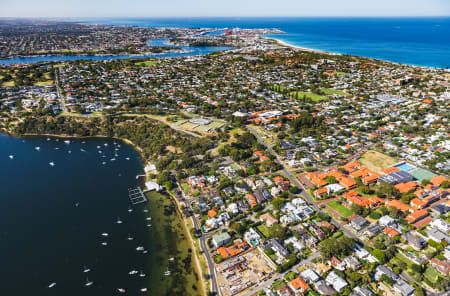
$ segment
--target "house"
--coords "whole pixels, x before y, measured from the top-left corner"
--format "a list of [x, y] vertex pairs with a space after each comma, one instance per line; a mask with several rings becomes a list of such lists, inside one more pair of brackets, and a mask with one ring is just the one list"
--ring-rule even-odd
[[354, 288], [352, 294], [351, 292], [350, 296], [372, 296], [372, 291], [365, 287], [360, 287], [358, 286]]
[[449, 180], [446, 177], [442, 176], [436, 176], [432, 178], [431, 177], [430, 181], [432, 184], [438, 187], [440, 187], [442, 183], [442, 182], [447, 181]]
[[341, 292], [348, 284], [348, 283], [333, 271], [329, 273], [325, 280], [327, 284], [332, 286], [337, 292]]
[[244, 235], [244, 238], [247, 242], [252, 244], [255, 245], [259, 244], [260, 240], [261, 240], [261, 236], [251, 227], [250, 228]]
[[300, 276], [307, 281], [314, 283], [318, 282], [320, 280], [320, 276], [314, 271], [310, 269], [306, 269], [300, 273]]
[[242, 200], [237, 200], [236, 203], [238, 207], [239, 211], [244, 213], [248, 212], [249, 209], [247, 204]]
[[273, 226], [273, 225], [278, 223], [278, 220], [269, 213], [266, 213], [260, 216], [260, 221], [266, 222], [265, 223], [268, 228], [269, 227]]
[[441, 273], [446, 276], [449, 274], [450, 270], [450, 262], [449, 262], [445, 260], [439, 260], [435, 258], [434, 257], [431, 261], [430, 259], [430, 264], [434, 267]]
[[427, 232], [427, 236], [431, 239], [439, 243], [443, 241], [445, 241], [448, 243], [450, 243], [450, 239], [449, 235], [448, 235], [437, 228], [433, 228]]
[[415, 288], [402, 279], [398, 279], [396, 283], [392, 286], [394, 291], [398, 292], [400, 295], [405, 296], [411, 296], [414, 294], [415, 290]]
[[289, 251], [276, 239], [273, 239], [269, 241], [263, 248], [265, 250], [269, 248], [273, 250], [276, 254], [278, 257], [285, 258], [289, 255]]
[[280, 296], [294, 296], [291, 291], [287, 286], [285, 286], [281, 287], [281, 288], [277, 290], [277, 295]]
[[424, 249], [427, 244], [427, 243], [423, 238], [416, 236], [415, 236], [410, 232], [406, 232], [402, 237], [406, 240], [409, 245], [418, 250]]
[[379, 223], [381, 226], [388, 227], [394, 226], [396, 223], [395, 219], [391, 218], [392, 217], [385, 215], [387, 216], [383, 216], [379, 219]]
[[148, 181], [150, 182], [146, 182], [145, 185], [147, 189], [147, 191], [154, 191], [152, 190], [159, 191], [160, 191], [164, 188], [158, 184], [157, 183], [153, 181]]
[[359, 269], [359, 266], [360, 268], [362, 264], [356, 257], [352, 256], [346, 256], [348, 257], [344, 258], [343, 262], [346, 266], [348, 268], [355, 270]]
[[251, 207], [255, 207], [258, 203], [254, 195], [253, 195], [249, 193], [248, 192], [245, 196], [247, 200]]
[[392, 238], [397, 236], [400, 235], [400, 232], [395, 229], [388, 227], [386, 227], [383, 232], [383, 233]]
[[231, 214], [235, 216], [236, 215], [240, 212], [239, 211], [238, 207], [236, 203], [230, 203], [227, 208], [227, 211], [231, 213]]
[[407, 221], [411, 224], [416, 223], [416, 222], [421, 220], [430, 214], [424, 209], [414, 212], [409, 214], [406, 218]]
[[378, 265], [376, 268], [374, 276], [374, 279], [378, 282], [383, 274], [395, 281], [396, 280], [399, 278], [399, 275], [392, 271], [392, 269], [384, 265]]
[[231, 240], [231, 236], [226, 232], [218, 234], [217, 234], [212, 237], [212, 241], [213, 243], [217, 248], [222, 246], [226, 244]]
[[357, 215], [353, 218], [352, 218], [350, 223], [353, 228], [358, 231], [362, 229], [368, 222], [367, 220], [362, 217], [358, 215]]
[[292, 247], [298, 252], [305, 248], [305, 247], [302, 242], [301, 242], [295, 237], [293, 236], [287, 239], [283, 242], [286, 247], [288, 244], [292, 244]]
[[213, 209], [209, 210], [207, 214], [209, 218], [212, 218], [217, 215], [217, 211]]
[[370, 224], [364, 231], [363, 235], [369, 238], [373, 237], [379, 233], [383, 230], [383, 226], [377, 223], [372, 223], [374, 224]]
[[298, 277], [288, 283], [289, 287], [295, 292], [293, 293], [302, 292], [303, 292], [309, 289], [309, 285], [300, 277]]
[[336, 293], [336, 291], [323, 280], [321, 280], [315, 284], [315, 288], [319, 294], [324, 295], [332, 295]]
[[441, 219], [436, 219], [429, 223], [430, 228], [436, 228], [444, 232], [448, 233], [450, 230], [450, 224], [446, 222]]

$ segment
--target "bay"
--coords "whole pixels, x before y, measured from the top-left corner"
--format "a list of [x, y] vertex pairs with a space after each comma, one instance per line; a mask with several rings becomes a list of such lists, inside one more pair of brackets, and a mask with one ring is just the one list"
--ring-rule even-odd
[[[131, 207], [128, 197], [128, 189], [139, 185], [136, 175], [142, 173], [142, 162], [137, 152], [130, 146], [118, 140], [97, 138], [85, 139], [70, 139], [70, 144], [63, 143], [65, 139], [38, 137], [17, 138], [0, 133], [0, 251], [2, 255], [0, 295], [117, 295], [117, 288], [124, 288], [129, 296], [141, 294], [140, 289], [148, 288], [146, 295], [180, 295], [175, 292], [184, 289], [187, 295], [194, 295], [198, 279], [190, 262], [186, 265], [183, 261], [190, 256], [188, 240], [181, 219], [172, 200], [165, 194], [149, 193], [149, 203]], [[128, 274], [133, 270], [144, 273], [145, 277]], [[145, 254], [135, 249], [141, 245], [149, 252]], [[87, 280], [95, 282], [91, 287], [84, 286]], [[163, 276], [167, 269], [172, 271], [172, 276]], [[53, 282], [57, 284], [52, 288], [47, 287]], [[84, 268], [91, 269], [86, 274]], [[127, 240], [130, 235], [134, 240]], [[117, 224], [119, 218], [123, 223]]]

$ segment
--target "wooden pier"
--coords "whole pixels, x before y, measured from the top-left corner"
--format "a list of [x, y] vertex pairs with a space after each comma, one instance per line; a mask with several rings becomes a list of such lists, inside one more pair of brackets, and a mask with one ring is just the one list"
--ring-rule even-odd
[[128, 192], [129, 197], [130, 201], [133, 205], [136, 205], [148, 201], [144, 193], [140, 187], [135, 188], [137, 189], [129, 189]]

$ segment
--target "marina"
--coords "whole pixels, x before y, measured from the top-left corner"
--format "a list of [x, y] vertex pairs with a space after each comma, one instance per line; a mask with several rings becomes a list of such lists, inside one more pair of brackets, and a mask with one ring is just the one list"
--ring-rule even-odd
[[144, 193], [140, 187], [136, 187], [138, 188], [128, 190], [128, 194], [130, 201], [133, 205], [136, 205], [147, 202], [147, 198], [145, 197]]

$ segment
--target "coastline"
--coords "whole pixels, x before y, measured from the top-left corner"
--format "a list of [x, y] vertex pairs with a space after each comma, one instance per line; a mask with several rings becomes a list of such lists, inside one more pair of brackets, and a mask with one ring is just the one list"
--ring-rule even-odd
[[[267, 40], [271, 40], [278, 44], [278, 45], [292, 49], [295, 51], [303, 51], [312, 53], [332, 55], [335, 56], [339, 56], [346, 55], [341, 53], [322, 50], [310, 48], [294, 45], [276, 38], [275, 37], [259, 36], [262, 38]], [[397, 62], [385, 59], [375, 58], [367, 56], [360, 56], [352, 54], [346, 54], [349, 56], [359, 58], [363, 58], [377, 61], [382, 62], [390, 63], [396, 65], [403, 66], [407, 66], [415, 68], [436, 69], [443, 70], [445, 71], [446, 69], [441, 67], [435, 66], [429, 66], [412, 64]]]

